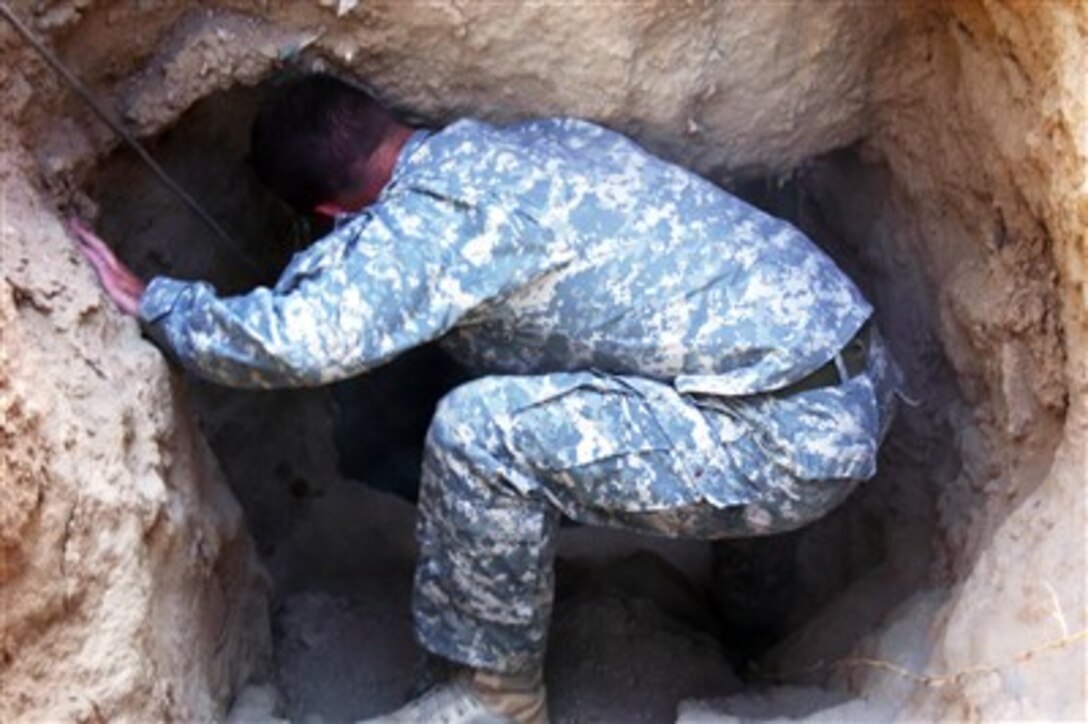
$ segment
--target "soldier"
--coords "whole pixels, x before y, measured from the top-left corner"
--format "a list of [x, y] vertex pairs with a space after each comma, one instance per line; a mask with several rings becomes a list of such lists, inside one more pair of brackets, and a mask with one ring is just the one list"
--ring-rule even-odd
[[541, 669], [553, 593], [553, 560], [560, 517], [665, 536], [705, 538], [758, 536], [796, 529], [827, 513], [875, 471], [877, 450], [890, 421], [900, 375], [872, 321], [872, 308], [838, 267], [795, 227], [759, 211], [688, 171], [654, 157], [621, 134], [578, 119], [534, 120], [501, 127], [466, 119], [436, 131], [411, 129], [357, 88], [328, 76], [311, 76], [288, 87], [265, 106], [253, 127], [252, 150], [256, 170], [270, 188], [299, 209], [337, 217], [336, 229], [293, 258], [275, 286], [224, 299], [207, 283], [156, 277], [145, 288], [91, 231], [74, 227], [109, 296], [192, 372], [228, 386], [267, 388], [320, 385], [364, 373], [416, 345], [438, 340], [459, 359], [486, 374], [453, 390], [439, 403], [425, 441], [417, 531], [420, 546], [413, 609], [417, 638], [429, 653], [460, 666], [459, 672], [382, 721], [471, 722], [547, 720]]

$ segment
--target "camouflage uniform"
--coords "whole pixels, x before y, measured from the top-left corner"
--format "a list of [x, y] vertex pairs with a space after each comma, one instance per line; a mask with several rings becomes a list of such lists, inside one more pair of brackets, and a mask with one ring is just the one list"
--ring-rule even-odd
[[456, 389], [439, 405], [426, 440], [418, 532], [421, 548], [414, 607], [419, 638], [433, 652], [476, 666], [511, 671], [540, 663], [552, 596], [552, 560], [559, 516], [674, 536], [750, 536], [792, 529], [822, 515], [874, 472], [877, 448], [888, 424], [899, 373], [873, 330], [867, 368], [844, 382], [797, 391], [796, 383], [827, 364], [866, 324], [872, 309], [842, 272], [801, 233], [684, 170], [656, 159], [622, 136], [588, 123], [566, 119], [533, 121], [503, 128], [465, 120], [436, 133], [417, 132], [407, 144], [379, 201], [294, 258], [274, 288], [221, 299], [208, 284], [156, 278], [142, 299], [141, 316], [153, 334], [196, 373], [223, 384], [264, 388], [321, 384], [365, 372], [415, 345], [438, 339], [458, 358], [491, 374]]

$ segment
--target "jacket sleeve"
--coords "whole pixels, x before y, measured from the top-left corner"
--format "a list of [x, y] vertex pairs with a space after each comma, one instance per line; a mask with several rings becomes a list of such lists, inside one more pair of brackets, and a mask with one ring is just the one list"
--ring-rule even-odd
[[538, 226], [500, 204], [468, 203], [422, 189], [400, 190], [295, 257], [274, 288], [258, 288], [244, 295], [221, 299], [209, 283], [154, 278], [141, 299], [140, 316], [152, 338], [175, 354], [183, 366], [204, 378], [229, 386], [259, 388], [314, 386], [349, 377], [384, 363], [407, 349], [441, 336], [472, 310], [527, 283], [563, 260]]

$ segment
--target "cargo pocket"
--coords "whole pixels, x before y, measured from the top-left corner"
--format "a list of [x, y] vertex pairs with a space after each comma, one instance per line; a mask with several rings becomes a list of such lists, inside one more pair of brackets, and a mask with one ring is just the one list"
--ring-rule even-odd
[[750, 400], [736, 406], [737, 413], [746, 419], [756, 436], [759, 445], [773, 462], [802, 480], [843, 479], [868, 479], [875, 473], [877, 452], [880, 439], [881, 417], [871, 380], [863, 373], [838, 386], [819, 388], [781, 398], [770, 395]]
[[657, 410], [641, 389], [621, 378], [593, 373], [549, 375], [537, 398], [518, 408], [503, 422], [505, 443], [517, 466], [527, 471], [554, 501], [569, 514], [574, 507], [599, 511], [647, 511], [687, 504], [697, 497], [687, 481], [673, 442], [691, 431], [677, 428], [667, 410]]

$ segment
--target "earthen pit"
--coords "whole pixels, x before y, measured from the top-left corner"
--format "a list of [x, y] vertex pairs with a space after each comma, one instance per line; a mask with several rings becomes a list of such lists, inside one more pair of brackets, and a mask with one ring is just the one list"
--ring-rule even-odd
[[[938, 409], [959, 399], [953, 374], [937, 345], [920, 268], [897, 261], [897, 250], [856, 228], [850, 205], [875, 206], [885, 170], [860, 161], [856, 149], [845, 148], [811, 160], [781, 179], [747, 178], [733, 181], [734, 190], [754, 203], [801, 226], [830, 252], [878, 305], [882, 326], [891, 330], [891, 342], [923, 391], [917, 408], [904, 410], [883, 454], [880, 474], [831, 517], [800, 532], [770, 539], [714, 544], [712, 571], [698, 572], [686, 584], [715, 602], [703, 615], [704, 634], [719, 639], [727, 658], [748, 678], [747, 665], [804, 623], [841, 591], [883, 566], [898, 569], [863, 612], [871, 625], [920, 587], [934, 561], [935, 499], [960, 466], [947, 426], [938, 422]], [[326, 390], [252, 392], [229, 390], [190, 379], [197, 415], [245, 511], [259, 550], [272, 561], [290, 541], [294, 526], [311, 512], [311, 503], [347, 476], [412, 498], [417, 481], [419, 447], [432, 409], [439, 396], [469, 375], [431, 346], [361, 378]], [[246, 164], [247, 132], [263, 87], [239, 87], [204, 99], [148, 144], [167, 169], [237, 236], [249, 257], [259, 260], [267, 284], [292, 252], [318, 233], [261, 189]], [[127, 149], [104, 160], [86, 188], [100, 206], [99, 227], [145, 278], [158, 273], [185, 278], [208, 278], [226, 291], [243, 290], [252, 279], [181, 203], [165, 190]], [[601, 588], [577, 573], [585, 564], [576, 557], [560, 569], [559, 590], [576, 599]], [[362, 715], [369, 702], [342, 711], [311, 696], [311, 701], [286, 703], [292, 715], [325, 714]], [[619, 573], [597, 570], [597, 577], [653, 576], [657, 561], [617, 559]], [[281, 579], [273, 607], [284, 611], [284, 601], [306, 593], [305, 583]], [[621, 695], [631, 708], [608, 712], [629, 719], [647, 708], [630, 689]], [[835, 645], [845, 651], [867, 632], [861, 625]], [[677, 690], [676, 697], [731, 693], [732, 686], [713, 690]], [[626, 592], [625, 606], [640, 597], [652, 603], [655, 593], [644, 589]], [[388, 669], [388, 663], [361, 656], [356, 666]], [[348, 561], [313, 560], [310, 565], [349, 568]], [[628, 546], [654, 549], [654, 540], [631, 538]], [[344, 549], [308, 552], [321, 557], [345, 555]], [[333, 587], [350, 591], [351, 581]]]
[[[564, 8], [439, 3], [423, 12], [409, 3], [337, 3], [337, 13], [310, 4], [268, 5], [259, 19], [221, 8], [186, 11], [185, 4], [34, 4], [36, 24], [79, 71], [144, 133], [167, 128], [189, 104], [214, 91], [265, 78], [275, 61], [311, 44], [387, 91], [390, 97], [439, 120], [479, 111], [497, 120], [524, 114], [572, 113], [605, 121], [727, 185], [790, 176], [845, 239], [865, 239], [900, 262], [875, 289], [891, 335], [914, 360], [927, 415], [909, 427], [923, 439], [946, 432], [963, 462], [931, 460], [924, 446], [900, 451], [925, 458], [939, 486], [890, 484], [906, 500], [876, 500], [913, 522], [889, 529], [888, 563], [859, 578], [759, 663], [770, 680], [827, 679], [866, 698], [848, 702], [774, 688], [768, 698], [732, 699], [712, 710], [760, 718], [821, 708], [830, 719], [1083, 718], [1085, 394], [1085, 194], [1085, 10], [1077, 5], [966, 1], [939, 5], [756, 3], [583, 5]], [[3, 645], [0, 710], [5, 719], [213, 718], [261, 656], [261, 621], [231, 506], [189, 427], [185, 401], [203, 393], [171, 387], [158, 356], [104, 308], [88, 276], [73, 262], [53, 204], [71, 201], [70, 184], [107, 145], [102, 131], [22, 46], [0, 30], [4, 204], [0, 379], [7, 506], [0, 521]], [[271, 529], [322, 542], [271, 496], [263, 513]], [[363, 540], [388, 553], [370, 569], [401, 565], [411, 552], [381, 529]], [[330, 434], [301, 429], [315, 477], [328, 470]], [[337, 615], [336, 600], [303, 600], [286, 613]], [[916, 585], [920, 550], [938, 554], [916, 595], [902, 599]], [[305, 399], [289, 410], [297, 421], [324, 402]], [[930, 390], [926, 384], [950, 379], [942, 368], [947, 355], [958, 384]], [[304, 569], [269, 553], [274, 572]], [[932, 502], [937, 524], [932, 536], [921, 538]], [[229, 440], [232, 428], [212, 426], [211, 436]], [[904, 601], [885, 617], [880, 601]], [[231, 456], [242, 470], [263, 462]], [[813, 544], [809, 556], [843, 548]], [[309, 573], [343, 581], [343, 570]], [[234, 427], [239, 451], [251, 434]]]

